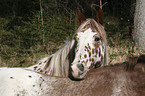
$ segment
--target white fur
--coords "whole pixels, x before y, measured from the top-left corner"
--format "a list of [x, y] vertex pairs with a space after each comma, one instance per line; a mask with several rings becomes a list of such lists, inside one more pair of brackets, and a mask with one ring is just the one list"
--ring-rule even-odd
[[6, 69], [1, 69], [0, 72], [0, 96], [38, 96], [38, 92], [40, 92], [40, 94], [42, 94], [40, 89], [39, 84], [42, 82], [40, 81], [39, 80], [42, 75], [36, 73], [32, 71], [28, 71], [24, 69], [18, 68], [8, 68]]
[[[76, 52], [76, 57], [73, 62], [72, 65], [78, 64], [78, 61], [81, 59], [82, 60], [84, 59], [83, 55], [84, 57], [84, 54], [88, 54], [89, 53], [85, 52], [85, 45], [86, 47], [88, 43], [90, 47], [91, 45], [91, 49], [93, 47], [95, 50], [94, 44], [93, 46], [94, 38], [93, 36], [97, 33], [93, 33], [91, 28], [90, 28], [88, 29], [87, 30], [83, 32], [79, 32], [78, 35], [79, 40], [78, 41], [78, 48], [76, 49], [79, 49], [77, 53]], [[91, 64], [90, 65], [91, 61], [90, 64], [89, 62], [87, 66], [89, 67]], [[81, 55], [83, 57], [80, 58]]]

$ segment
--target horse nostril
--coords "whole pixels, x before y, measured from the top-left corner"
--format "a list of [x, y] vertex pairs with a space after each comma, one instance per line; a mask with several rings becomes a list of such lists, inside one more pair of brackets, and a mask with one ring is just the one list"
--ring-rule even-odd
[[81, 71], [85, 70], [84, 69], [84, 68], [83, 64], [78, 64], [77, 66], [80, 70]]
[[78, 73], [79, 76], [83, 74], [82, 70], [81, 72], [80, 70]]

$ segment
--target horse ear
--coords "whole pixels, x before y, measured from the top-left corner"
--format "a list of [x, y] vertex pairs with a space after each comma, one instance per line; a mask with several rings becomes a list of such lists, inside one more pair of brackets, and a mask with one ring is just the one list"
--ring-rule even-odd
[[79, 24], [83, 23], [86, 19], [84, 15], [80, 12], [79, 8], [77, 8], [76, 13], [77, 19]]
[[101, 24], [102, 25], [104, 25], [104, 17], [103, 10], [100, 8], [97, 13], [96, 18], [97, 22]]

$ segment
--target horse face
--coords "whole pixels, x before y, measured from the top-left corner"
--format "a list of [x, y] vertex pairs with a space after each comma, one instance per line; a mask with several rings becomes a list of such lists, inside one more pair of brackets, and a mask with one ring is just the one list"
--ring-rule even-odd
[[75, 50], [75, 57], [72, 63], [71, 64], [72, 73], [73, 78], [78, 79], [84, 79], [87, 73], [90, 69], [96, 68], [102, 65], [104, 62], [105, 44], [103, 40], [101, 31], [103, 30], [105, 33], [103, 25], [103, 12], [100, 8], [96, 16], [97, 22], [93, 19], [86, 19], [84, 15], [81, 13], [79, 9], [77, 9], [76, 13], [78, 22], [80, 25], [80, 26], [77, 31], [74, 37], [77, 43], [77, 46]]
[[77, 46], [75, 50], [75, 58], [71, 65], [72, 73], [73, 77], [77, 79], [84, 79], [88, 71], [91, 69], [101, 66], [101, 63], [103, 63], [105, 48], [104, 43], [98, 32], [93, 31], [91, 28], [86, 28], [88, 29], [83, 29], [82, 31], [77, 33], [75, 36], [75, 38], [77, 42]]

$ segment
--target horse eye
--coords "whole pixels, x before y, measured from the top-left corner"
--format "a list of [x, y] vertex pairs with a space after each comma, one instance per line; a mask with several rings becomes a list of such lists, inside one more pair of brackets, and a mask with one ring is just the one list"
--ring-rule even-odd
[[100, 39], [101, 38], [97, 37], [96, 36], [95, 41], [99, 41]]

